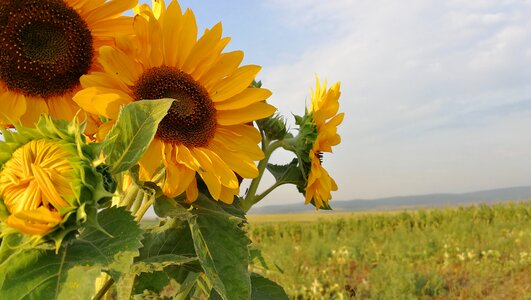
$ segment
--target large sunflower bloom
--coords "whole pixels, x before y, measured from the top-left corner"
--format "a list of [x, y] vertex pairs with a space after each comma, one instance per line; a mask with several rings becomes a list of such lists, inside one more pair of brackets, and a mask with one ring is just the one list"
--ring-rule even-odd
[[[10, 229], [39, 238], [61, 227], [65, 230], [72, 230], [77, 228], [75, 219], [86, 214], [85, 209], [96, 204], [102, 197], [111, 196], [105, 189], [104, 179], [93, 165], [96, 155], [90, 145], [86, 144], [80, 133], [84, 128], [78, 125], [75, 120], [69, 124], [63, 121], [56, 124], [48, 117], [42, 117], [38, 123], [36, 129], [17, 126], [15, 132], [6, 130], [2, 131], [5, 141], [0, 141], [0, 205], [7, 214], [0, 215], [3, 223], [2, 234], [7, 234]], [[60, 241], [64, 236], [64, 232], [58, 235]]]
[[263, 153], [257, 145], [261, 138], [259, 132], [247, 123], [272, 115], [276, 109], [263, 101], [271, 95], [269, 90], [249, 87], [261, 67], [250, 65], [239, 67], [243, 57], [242, 51], [221, 53], [230, 40], [222, 37], [222, 28], [220, 23], [207, 30], [201, 38], [197, 39], [197, 27], [194, 13], [189, 9], [183, 14], [177, 1], [172, 1], [166, 9], [163, 1], [154, 1], [154, 11], [146, 5], [137, 8], [134, 25], [135, 39], [123, 38], [117, 42], [117, 48], [101, 47], [99, 63], [104, 67], [104, 72], [97, 72], [82, 77], [81, 82], [83, 89], [73, 98], [83, 109], [111, 120], [100, 127], [100, 136], [104, 136], [118, 116], [120, 106], [137, 100], [176, 99], [165, 118], [160, 123], [154, 140], [140, 162], [142, 180], [149, 180], [162, 163], [167, 173], [162, 188], [166, 195], [172, 197], [186, 192], [187, 201], [194, 201], [198, 194], [196, 173], [202, 178], [213, 198], [230, 204], [239, 192], [239, 184], [236, 174], [248, 179], [259, 175], [254, 161], [263, 158]]
[[321, 86], [318, 79], [315, 90], [312, 94], [312, 99], [310, 115], [313, 119], [317, 132], [316, 138], [309, 153], [309, 157], [311, 166], [308, 176], [305, 194], [307, 204], [313, 201], [315, 208], [328, 207], [328, 202], [331, 198], [331, 191], [336, 191], [338, 188], [336, 182], [322, 166], [322, 152], [332, 152], [332, 146], [338, 145], [341, 141], [340, 137], [337, 133], [337, 126], [343, 121], [344, 113], [337, 114], [339, 108], [340, 84], [336, 82], [328, 91], [326, 88], [326, 82]]
[[79, 79], [82, 75], [97, 69], [96, 58], [96, 51], [100, 46], [114, 43], [113, 36], [121, 32], [132, 32], [132, 18], [120, 16], [123, 12], [134, 7], [138, 0], [1, 0], [0, 5], [0, 86], [0, 126], [4, 127], [11, 126], [18, 121], [27, 126], [34, 125], [40, 114], [47, 113], [56, 118], [71, 120], [79, 109], [72, 97], [80, 88]]

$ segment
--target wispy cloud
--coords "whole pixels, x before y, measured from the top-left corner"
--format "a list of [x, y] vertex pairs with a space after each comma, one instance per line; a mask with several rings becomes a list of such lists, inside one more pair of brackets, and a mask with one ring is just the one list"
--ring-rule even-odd
[[297, 0], [292, 1], [268, 0], [265, 5], [273, 11], [278, 22], [294, 35], [304, 34], [304, 50], [291, 60], [266, 66], [262, 75], [266, 83], [275, 93], [272, 100], [285, 113], [302, 110], [301, 100], [307, 99], [316, 73], [330, 81], [341, 81], [343, 92], [341, 103], [346, 115], [345, 123], [341, 129], [343, 143], [327, 163], [342, 188], [335, 198], [343, 199], [436, 191], [458, 191], [528, 183], [531, 171], [515, 161], [530, 163], [531, 141], [528, 134], [531, 127], [531, 35], [531, 1], [428, 1], [424, 0], [386, 1], [339, 0], [335, 1]]

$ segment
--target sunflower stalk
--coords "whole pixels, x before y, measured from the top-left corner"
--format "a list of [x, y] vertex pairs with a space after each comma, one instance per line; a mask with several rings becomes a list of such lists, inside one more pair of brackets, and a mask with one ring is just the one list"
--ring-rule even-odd
[[[245, 212], [249, 211], [251, 207], [264, 198], [256, 195], [261, 180], [266, 169], [270, 158], [273, 152], [279, 148], [283, 147], [285, 141], [280, 140], [269, 142], [265, 137], [262, 142], [262, 149], [264, 153], [264, 159], [261, 160], [258, 165], [258, 176], [252, 180], [245, 198], [241, 201], [241, 207]], [[274, 186], [268, 193], [268, 194], [278, 186], [272, 185]]]

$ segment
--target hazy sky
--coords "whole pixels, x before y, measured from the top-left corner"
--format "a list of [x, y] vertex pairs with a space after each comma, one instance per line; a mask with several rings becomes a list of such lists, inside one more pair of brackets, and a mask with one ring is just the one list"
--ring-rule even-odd
[[[336, 0], [332, 1], [310, 0], [204, 1], [181, 1], [181, 6], [193, 8], [201, 28], [210, 27], [219, 21], [223, 23], [224, 35], [233, 37], [229, 49], [243, 49], [246, 54], [245, 62], [264, 66], [259, 76], [265, 86], [274, 92], [270, 100], [283, 114], [302, 113], [316, 74], [330, 82], [342, 81], [341, 109], [347, 115], [339, 131], [343, 140], [332, 155], [325, 155], [324, 164], [339, 185], [340, 190], [333, 195], [334, 199], [340, 200], [438, 192], [459, 192], [531, 184], [531, 20], [531, 1], [501, 1], [460, 0], [432, 1]], [[273, 194], [267, 203], [291, 203], [303, 200], [291, 185]], [[278, 155], [276, 162], [287, 160], [287, 155]]]

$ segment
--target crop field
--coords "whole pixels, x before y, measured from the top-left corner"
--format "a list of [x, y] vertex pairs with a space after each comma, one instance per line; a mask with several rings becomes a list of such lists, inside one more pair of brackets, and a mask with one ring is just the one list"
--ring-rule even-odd
[[303, 215], [249, 216], [248, 232], [256, 248], [260, 250], [263, 259], [256, 258], [251, 268], [282, 284], [292, 299], [522, 299], [531, 300], [531, 202], [488, 206], [484, 205], [450, 209], [356, 214], [313, 214]]

